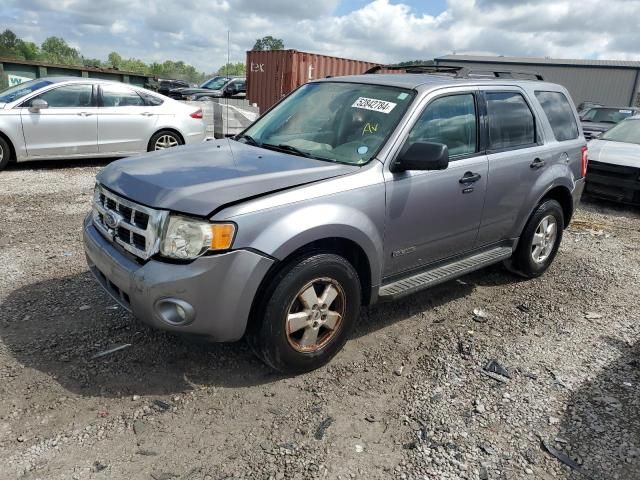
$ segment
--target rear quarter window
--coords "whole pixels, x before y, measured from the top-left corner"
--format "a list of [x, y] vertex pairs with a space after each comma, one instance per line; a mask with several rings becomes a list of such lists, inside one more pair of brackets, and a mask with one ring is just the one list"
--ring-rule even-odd
[[535, 95], [548, 119], [555, 137], [558, 142], [576, 139], [579, 135], [577, 123], [573, 111], [569, 102], [565, 95], [561, 92], [547, 91], [535, 91]]

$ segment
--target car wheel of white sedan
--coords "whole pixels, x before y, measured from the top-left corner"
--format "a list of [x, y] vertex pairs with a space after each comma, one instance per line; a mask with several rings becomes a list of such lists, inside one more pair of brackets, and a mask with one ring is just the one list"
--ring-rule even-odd
[[182, 140], [176, 133], [169, 131], [161, 131], [154, 135], [149, 143], [148, 151], [153, 151], [162, 150], [184, 144], [183, 143]]
[[7, 142], [0, 136], [0, 170], [4, 169], [8, 164], [10, 160], [11, 155], [11, 151], [9, 146]]

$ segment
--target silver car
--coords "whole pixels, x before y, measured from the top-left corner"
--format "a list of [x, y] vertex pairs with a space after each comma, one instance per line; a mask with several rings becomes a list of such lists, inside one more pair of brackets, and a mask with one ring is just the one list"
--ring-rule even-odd
[[106, 80], [71, 77], [45, 77], [20, 84], [0, 92], [0, 171], [11, 161], [39, 160], [61, 158], [118, 157], [181, 145], [201, 142], [206, 138], [202, 110], [135, 86]]

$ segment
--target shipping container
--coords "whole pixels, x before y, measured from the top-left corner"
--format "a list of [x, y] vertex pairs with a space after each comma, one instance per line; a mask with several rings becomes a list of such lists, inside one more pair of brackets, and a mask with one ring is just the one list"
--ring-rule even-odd
[[375, 63], [348, 59], [292, 50], [273, 50], [269, 51], [248, 51], [246, 64], [247, 78], [247, 97], [251, 103], [257, 104], [261, 112], [265, 111], [297, 87], [312, 80], [324, 78], [328, 76], [358, 75], [379, 64]]

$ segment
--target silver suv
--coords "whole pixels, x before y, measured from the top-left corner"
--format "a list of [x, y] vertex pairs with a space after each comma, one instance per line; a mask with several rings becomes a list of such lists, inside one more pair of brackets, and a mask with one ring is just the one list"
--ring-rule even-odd
[[149, 325], [177, 332], [204, 335], [218, 341], [235, 341], [245, 336], [258, 356], [275, 369], [288, 373], [308, 371], [326, 363], [342, 348], [357, 321], [361, 306], [391, 300], [501, 261], [523, 277], [539, 277], [552, 262], [583, 190], [587, 163], [586, 145], [573, 104], [563, 86], [537, 81], [472, 79], [440, 74], [377, 74], [325, 79], [302, 85], [237, 137], [121, 160], [109, 165], [98, 175], [93, 207], [84, 224], [84, 241], [89, 266], [99, 282], [115, 299]]

